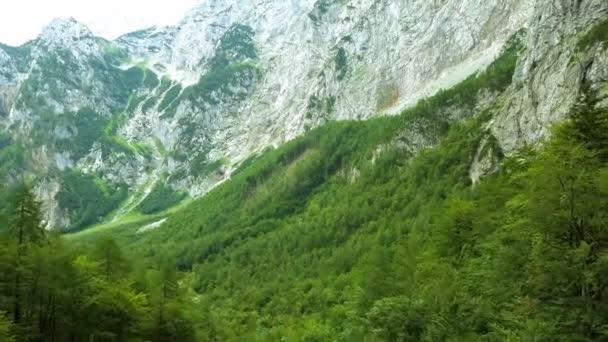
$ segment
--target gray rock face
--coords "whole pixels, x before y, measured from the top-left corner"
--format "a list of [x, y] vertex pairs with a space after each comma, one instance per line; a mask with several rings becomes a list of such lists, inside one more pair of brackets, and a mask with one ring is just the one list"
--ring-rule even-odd
[[94, 42], [96, 39], [90, 30], [84, 25], [71, 18], [58, 18], [55, 19], [45, 27], [39, 37], [39, 40], [49, 47], [58, 47], [66, 49], [70, 49], [76, 51], [90, 52], [96, 50], [97, 46]]
[[529, 1], [445, 1], [440, 4], [426, 1], [252, 1], [245, 4], [236, 0], [208, 1], [188, 15], [178, 27], [154, 30], [121, 38], [117, 41], [126, 46], [132, 54], [175, 71], [176, 78], [184, 82], [190, 81], [206, 71], [221, 37], [235, 24], [251, 26], [258, 56], [255, 65], [262, 75], [244, 106], [233, 108], [237, 121], [223, 114], [219, 119], [219, 130], [212, 135], [213, 152], [219, 155], [229, 154], [230, 159], [239, 159], [262, 147], [296, 137], [306, 129], [332, 119], [362, 119], [384, 112], [398, 112], [401, 108], [442, 88], [450, 87], [491, 62], [496, 57], [504, 43], [513, 33], [525, 26], [532, 9]]
[[[239, 162], [268, 146], [275, 146], [329, 120], [364, 119], [383, 114], [393, 114], [427, 96], [454, 85], [490, 64], [500, 53], [507, 40], [522, 29], [526, 30], [526, 50], [520, 61], [513, 86], [499, 99], [500, 111], [489, 128], [507, 153], [524, 142], [538, 142], [547, 132], [548, 124], [563, 118], [576, 99], [584, 82], [605, 93], [608, 63], [607, 49], [600, 44], [585, 52], [576, 51], [576, 41], [589, 27], [607, 17], [608, 2], [601, 0], [508, 0], [504, 1], [450, 0], [437, 1], [419, 0], [205, 0], [174, 27], [157, 27], [131, 33], [111, 42], [94, 36], [86, 27], [72, 19], [55, 19], [37, 39], [21, 47], [0, 46], [0, 130], [30, 153], [25, 160], [0, 176], [12, 180], [20, 171], [39, 181], [38, 193], [45, 203], [49, 228], [69, 225], [71, 212], [55, 203], [62, 186], [62, 173], [72, 169], [106, 183], [109, 187], [127, 184], [132, 193], [118, 213], [128, 211], [160, 181], [198, 197], [226, 178]], [[470, 172], [477, 178], [492, 168], [481, 149]], [[430, 141], [434, 139], [414, 139], [420, 132], [404, 132], [415, 140]]]
[[577, 42], [581, 35], [600, 22], [608, 17], [608, 2], [601, 0], [576, 1], [572, 0], [537, 1], [527, 37], [527, 48], [519, 63], [514, 80], [514, 84], [504, 98], [505, 102], [492, 127], [493, 134], [498, 137], [502, 148], [508, 152], [525, 143], [537, 143], [548, 134], [551, 124], [563, 119], [581, 95], [581, 91], [584, 85], [596, 90], [602, 89], [608, 80], [608, 46], [599, 44], [586, 51], [577, 51]]

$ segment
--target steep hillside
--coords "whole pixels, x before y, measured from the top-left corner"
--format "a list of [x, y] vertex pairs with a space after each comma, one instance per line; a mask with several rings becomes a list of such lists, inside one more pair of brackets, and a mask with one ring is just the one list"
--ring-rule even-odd
[[[70, 19], [59, 19], [50, 24], [38, 38], [20, 47], [0, 46], [0, 125], [2, 129], [1, 178], [12, 183], [23, 177], [36, 183], [37, 196], [44, 201], [47, 227], [79, 229], [93, 223], [119, 218], [139, 207], [149, 194], [164, 191], [185, 192], [196, 198], [227, 178], [239, 162], [269, 146], [275, 146], [334, 119], [365, 119], [381, 113], [394, 113], [426, 96], [457, 83], [493, 62], [510, 36], [529, 25], [542, 5], [527, 1], [486, 2], [472, 1], [342, 1], [312, 0], [293, 2], [216, 0], [203, 2], [174, 27], [154, 28], [128, 34], [111, 43], [95, 36], [84, 26]], [[571, 22], [578, 31], [603, 9], [602, 1], [587, 4]]]
[[[607, 280], [605, 276], [608, 237], [604, 228], [608, 217], [606, 178], [608, 162], [607, 110], [599, 105], [606, 97], [584, 83], [587, 97], [568, 113], [571, 120], [553, 129], [554, 136], [542, 146], [520, 148], [507, 158], [491, 128], [516, 85], [512, 80], [526, 48], [516, 36], [498, 60], [485, 71], [393, 117], [331, 123], [243, 163], [230, 180], [150, 229], [142, 230], [143, 225], [131, 224], [72, 237], [77, 243], [90, 244], [106, 235], [115, 237], [135, 255], [159, 262], [169, 262], [190, 275], [200, 340], [388, 341], [451, 340], [548, 340], [557, 341], [605, 339]], [[491, 174], [475, 186], [480, 159], [484, 159]], [[578, 38], [584, 43], [590, 34]]]

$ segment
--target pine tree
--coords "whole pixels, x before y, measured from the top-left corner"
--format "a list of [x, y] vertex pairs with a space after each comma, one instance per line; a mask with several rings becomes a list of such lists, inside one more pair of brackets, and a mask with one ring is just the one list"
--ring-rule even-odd
[[41, 204], [36, 199], [30, 188], [26, 185], [21, 185], [15, 190], [12, 200], [12, 213], [10, 223], [10, 229], [13, 236], [17, 241], [19, 246], [22, 247], [29, 243], [39, 244], [45, 239], [45, 231], [42, 223]]
[[94, 249], [94, 254], [97, 260], [101, 262], [102, 270], [105, 276], [106, 281], [117, 280], [122, 276], [128, 273], [128, 262], [119, 246], [118, 245], [115, 240], [110, 237], [105, 237], [96, 242]]
[[17, 247], [16, 269], [14, 282], [13, 307], [13, 322], [18, 325], [21, 320], [21, 297], [22, 283], [24, 270], [23, 259], [27, 254], [30, 246], [40, 244], [44, 241], [45, 233], [42, 223], [41, 206], [30, 189], [27, 185], [21, 185], [15, 190], [12, 202], [12, 212], [9, 227], [12, 237], [16, 239]]

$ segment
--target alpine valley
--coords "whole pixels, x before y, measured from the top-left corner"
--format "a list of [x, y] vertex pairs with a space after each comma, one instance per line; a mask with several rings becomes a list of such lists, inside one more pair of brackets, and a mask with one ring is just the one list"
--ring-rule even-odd
[[[87, 287], [95, 301], [81, 300], [78, 312], [53, 289], [17, 288], [36, 278], [34, 257], [27, 274], [0, 262], [0, 270], [20, 295], [0, 296], [0, 309], [14, 315], [5, 335], [44, 341], [579, 341], [608, 340], [608, 0], [203, 0], [175, 26], [147, 28], [109, 41], [94, 35], [86, 26], [69, 17], [53, 20], [37, 38], [20, 46], [0, 45], [0, 182], [3, 186], [0, 223], [23, 222], [15, 208], [26, 208], [29, 190], [11, 190], [20, 184], [28, 184], [44, 236], [64, 235], [54, 242], [71, 251], [54, 260], [66, 260], [68, 280], [44, 273], [52, 284], [93, 278], [94, 269], [107, 284], [121, 284], [132, 297], [111, 292], [123, 289]], [[50, 323], [49, 312], [34, 310], [40, 296], [40, 306], [72, 319]], [[96, 319], [115, 315], [123, 321], [95, 326]], [[31, 326], [18, 317], [31, 304]], [[105, 304], [104, 315], [87, 317]], [[109, 298], [124, 298], [115, 309]]]

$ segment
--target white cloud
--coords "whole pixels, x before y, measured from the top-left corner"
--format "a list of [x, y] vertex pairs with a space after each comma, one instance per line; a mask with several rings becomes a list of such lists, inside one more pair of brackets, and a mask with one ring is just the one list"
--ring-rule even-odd
[[167, 25], [176, 23], [182, 18], [187, 10], [195, 6], [199, 0], [4, 0], [0, 10], [0, 42], [12, 45], [18, 45], [36, 37], [44, 26], [57, 17], [72, 17], [88, 26], [94, 33], [111, 40], [122, 34], [155, 25]]

